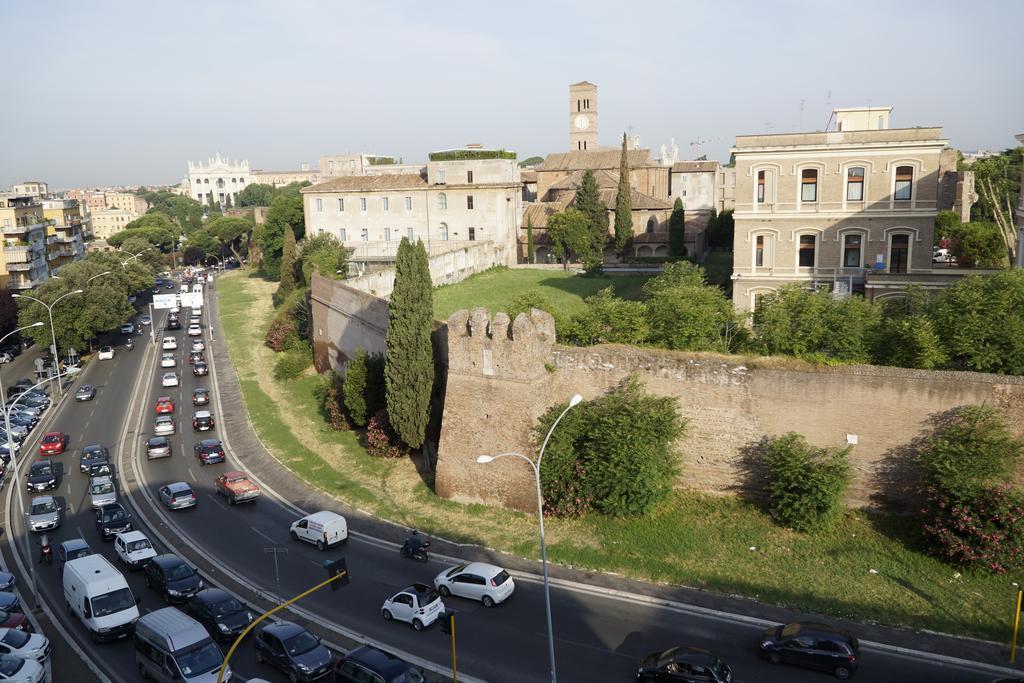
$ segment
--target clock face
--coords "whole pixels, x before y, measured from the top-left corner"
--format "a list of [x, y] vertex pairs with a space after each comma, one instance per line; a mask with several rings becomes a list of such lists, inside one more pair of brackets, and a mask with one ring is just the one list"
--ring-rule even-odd
[[583, 130], [589, 127], [589, 118], [583, 115], [578, 115], [575, 119], [574, 124], [577, 129]]

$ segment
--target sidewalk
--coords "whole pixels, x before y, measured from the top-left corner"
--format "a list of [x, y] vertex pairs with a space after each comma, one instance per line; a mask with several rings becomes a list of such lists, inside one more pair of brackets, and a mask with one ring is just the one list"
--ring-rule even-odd
[[[582, 571], [549, 563], [550, 578], [587, 585], [594, 588], [629, 593], [658, 601], [668, 601], [781, 623], [812, 618], [816, 621], [840, 625], [854, 632], [859, 639], [999, 666], [1009, 667], [1008, 641], [1003, 645], [976, 640], [817, 616], [741, 598], [730, 597], [681, 586], [640, 582], [598, 572]], [[351, 531], [398, 544], [408, 536], [408, 528], [367, 515], [317, 490], [296, 477], [268, 453], [256, 435], [250, 422], [236, 373], [227, 350], [220, 325], [218, 292], [215, 283], [208, 291], [212, 317], [218, 326], [215, 340], [210, 346], [218, 373], [217, 379], [224, 413], [220, 417], [222, 425], [230, 435], [231, 446], [238, 457], [263, 480], [294, 505], [307, 510], [334, 509], [344, 513]], [[496, 564], [512, 570], [540, 575], [540, 562], [517, 557], [480, 547], [450, 543], [432, 536], [432, 552]]]

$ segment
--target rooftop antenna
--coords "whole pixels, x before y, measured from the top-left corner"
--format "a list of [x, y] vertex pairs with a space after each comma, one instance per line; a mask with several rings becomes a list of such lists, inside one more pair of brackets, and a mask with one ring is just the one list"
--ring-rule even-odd
[[720, 141], [724, 138], [719, 137], [712, 139], [708, 139], [698, 136], [696, 140], [689, 142], [690, 146], [694, 149], [695, 159], [700, 159], [704, 156], [702, 146], [707, 143]]

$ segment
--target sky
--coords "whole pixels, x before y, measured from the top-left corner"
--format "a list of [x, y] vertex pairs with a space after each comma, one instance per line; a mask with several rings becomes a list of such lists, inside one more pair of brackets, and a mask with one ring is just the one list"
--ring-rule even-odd
[[673, 137], [681, 159], [694, 158], [698, 139], [709, 158], [727, 161], [735, 135], [825, 129], [833, 107], [893, 105], [891, 127], [942, 126], [951, 146], [964, 150], [1011, 148], [1024, 125], [1024, 55], [1020, 47], [1024, 2], [1001, 0], [886, 2], [829, 0], [610, 2], [603, 1], [425, 2], [293, 0], [0, 1], [0, 60], [5, 75], [0, 110], [0, 190], [25, 179], [48, 181], [53, 188], [176, 183], [187, 173], [187, 160], [205, 160], [216, 153], [269, 170], [297, 169], [324, 154], [367, 152], [423, 161], [429, 151], [475, 143], [518, 151], [520, 158], [568, 150], [568, 84], [585, 79], [598, 85], [600, 143], [612, 146], [627, 129], [657, 156]]

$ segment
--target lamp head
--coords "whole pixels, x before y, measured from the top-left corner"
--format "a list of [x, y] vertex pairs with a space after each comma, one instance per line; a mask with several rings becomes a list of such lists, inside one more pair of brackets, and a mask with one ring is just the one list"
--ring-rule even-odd
[[580, 394], [576, 394], [571, 397], [569, 404], [569, 408], [573, 407], [579, 404], [583, 399]]
[[74, 289], [72, 293], [81, 293], [84, 291], [81, 289], [76, 289], [75, 291]]
[[30, 327], [37, 327], [42, 326], [45, 324], [41, 321], [39, 321], [27, 326]]
[[486, 464], [491, 462], [494, 460], [493, 456], [487, 455], [481, 455], [477, 457], [476, 462], [479, 464]]

